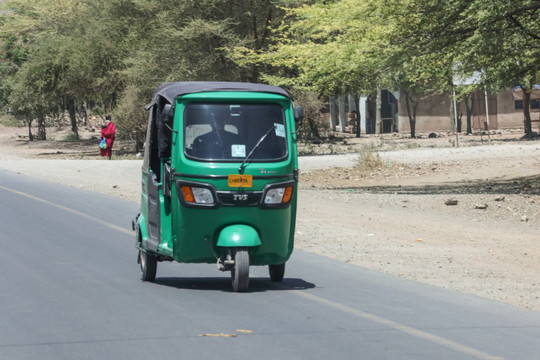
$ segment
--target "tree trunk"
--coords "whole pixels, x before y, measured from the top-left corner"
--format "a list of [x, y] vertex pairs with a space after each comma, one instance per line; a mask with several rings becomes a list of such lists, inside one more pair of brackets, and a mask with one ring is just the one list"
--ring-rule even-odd
[[68, 110], [71, 123], [71, 126], [74, 137], [74, 140], [79, 140], [78, 128], [76, 112], [74, 99], [70, 98], [68, 98], [67, 103]]
[[376, 105], [376, 113], [375, 130], [375, 134], [380, 134], [381, 126], [381, 117], [382, 97], [382, 91], [379, 87], [377, 90]]
[[472, 118], [474, 101], [474, 97], [475, 96], [471, 95], [464, 100], [464, 101], [466, 109], [467, 127], [466, 134], [472, 134]]
[[359, 106], [360, 96], [356, 95], [353, 95], [353, 100], [357, 106], [355, 106], [354, 112], [356, 115], [356, 136], [357, 138], [361, 137], [360, 115], [360, 108]]
[[463, 115], [461, 111], [461, 103], [458, 103], [457, 106], [457, 111], [456, 128], [457, 126], [456, 131], [459, 133], [463, 132], [462, 131], [462, 115]]
[[84, 126], [87, 126], [88, 122], [88, 116], [87, 103], [88, 102], [84, 101], [82, 107], [82, 114], [84, 121]]
[[411, 120], [410, 118], [411, 130], [411, 138], [416, 138], [415, 128], [416, 126], [416, 118], [418, 103], [418, 101], [414, 100], [413, 103], [413, 112]]
[[135, 146], [135, 153], [139, 153], [142, 150], [144, 142], [139, 136], [137, 136]]
[[41, 140], [42, 141], [46, 140], [46, 132], [45, 121], [45, 117], [43, 114], [39, 114], [38, 117], [38, 129], [37, 140]]
[[[410, 130], [411, 138], [416, 138], [415, 128], [416, 126], [416, 114], [418, 103], [410, 94], [409, 91], [403, 91], [405, 95], [406, 105], [408, 117], [409, 118]], [[411, 108], [412, 105], [412, 110]]]
[[28, 132], [29, 140], [32, 141], [34, 140], [34, 136], [33, 136], [31, 128], [32, 126], [33, 119], [29, 116], [28, 117], [27, 115], [26, 120], [28, 127]]
[[532, 131], [532, 126], [530, 112], [530, 97], [531, 93], [530, 92], [526, 92], [522, 86], [523, 95], [524, 93], [523, 102], [524, 124], [524, 130], [526, 137], [531, 137], [533, 132]]
[[320, 134], [316, 123], [313, 118], [309, 118], [308, 121], [311, 133], [311, 137], [316, 137], [314, 138], [320, 139]]

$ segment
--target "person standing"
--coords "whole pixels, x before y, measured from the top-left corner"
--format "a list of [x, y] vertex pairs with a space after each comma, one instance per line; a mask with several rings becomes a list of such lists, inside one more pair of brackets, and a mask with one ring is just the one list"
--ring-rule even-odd
[[115, 138], [116, 129], [115, 125], [111, 120], [111, 116], [107, 115], [105, 118], [105, 122], [102, 126], [101, 131], [101, 138], [106, 140], [107, 145], [105, 149], [100, 149], [100, 156], [106, 156], [110, 161], [112, 156], [112, 148]]

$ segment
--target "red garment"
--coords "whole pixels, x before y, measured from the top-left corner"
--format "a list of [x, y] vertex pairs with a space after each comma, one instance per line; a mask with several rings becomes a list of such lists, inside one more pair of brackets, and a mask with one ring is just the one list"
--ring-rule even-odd
[[100, 149], [100, 154], [101, 156], [105, 156], [110, 158], [112, 155], [112, 148], [115, 138], [116, 127], [112, 121], [111, 121], [104, 127], [102, 127], [101, 132], [101, 137], [106, 139], [107, 144], [107, 148], [105, 149]]

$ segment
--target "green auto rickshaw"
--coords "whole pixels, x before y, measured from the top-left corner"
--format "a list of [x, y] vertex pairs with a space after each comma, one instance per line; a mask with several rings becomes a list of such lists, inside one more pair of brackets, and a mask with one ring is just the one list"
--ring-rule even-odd
[[232, 288], [239, 292], [248, 290], [250, 265], [268, 265], [271, 280], [280, 281], [284, 278], [285, 264], [293, 250], [297, 201], [298, 166], [296, 136], [296, 128], [302, 123], [303, 111], [301, 107], [295, 107], [290, 96], [281, 88], [262, 84], [227, 82], [173, 82], [163, 84], [156, 89], [151, 102], [144, 108], [150, 112], [142, 172], [141, 210], [132, 224], [136, 234], [136, 246], [139, 251], [138, 259], [144, 281], [154, 281], [156, 277], [157, 263], [161, 261], [175, 261], [185, 263], [217, 263], [220, 271], [231, 271]]

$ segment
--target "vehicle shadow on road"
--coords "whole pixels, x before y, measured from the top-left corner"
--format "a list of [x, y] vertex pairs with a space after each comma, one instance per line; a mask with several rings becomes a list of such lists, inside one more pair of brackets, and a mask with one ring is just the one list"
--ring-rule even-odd
[[431, 184], [413, 185], [403, 186], [399, 185], [395, 186], [370, 186], [346, 187], [332, 188], [336, 190], [350, 190], [361, 191], [365, 193], [400, 194], [422, 195], [445, 194], [505, 194], [510, 195], [514, 194], [529, 195], [540, 195], [540, 174], [531, 176], [508, 179], [479, 180], [473, 181], [444, 183], [429, 185]]
[[[165, 277], [155, 279], [156, 284], [180, 289], [191, 290], [203, 290], [233, 292], [230, 279], [225, 277]], [[252, 277], [249, 282], [249, 287], [246, 292], [284, 291], [297, 290], [305, 290], [315, 288], [316, 285], [301, 279], [293, 278], [285, 278], [280, 282], [274, 282], [267, 278], [262, 278]]]

